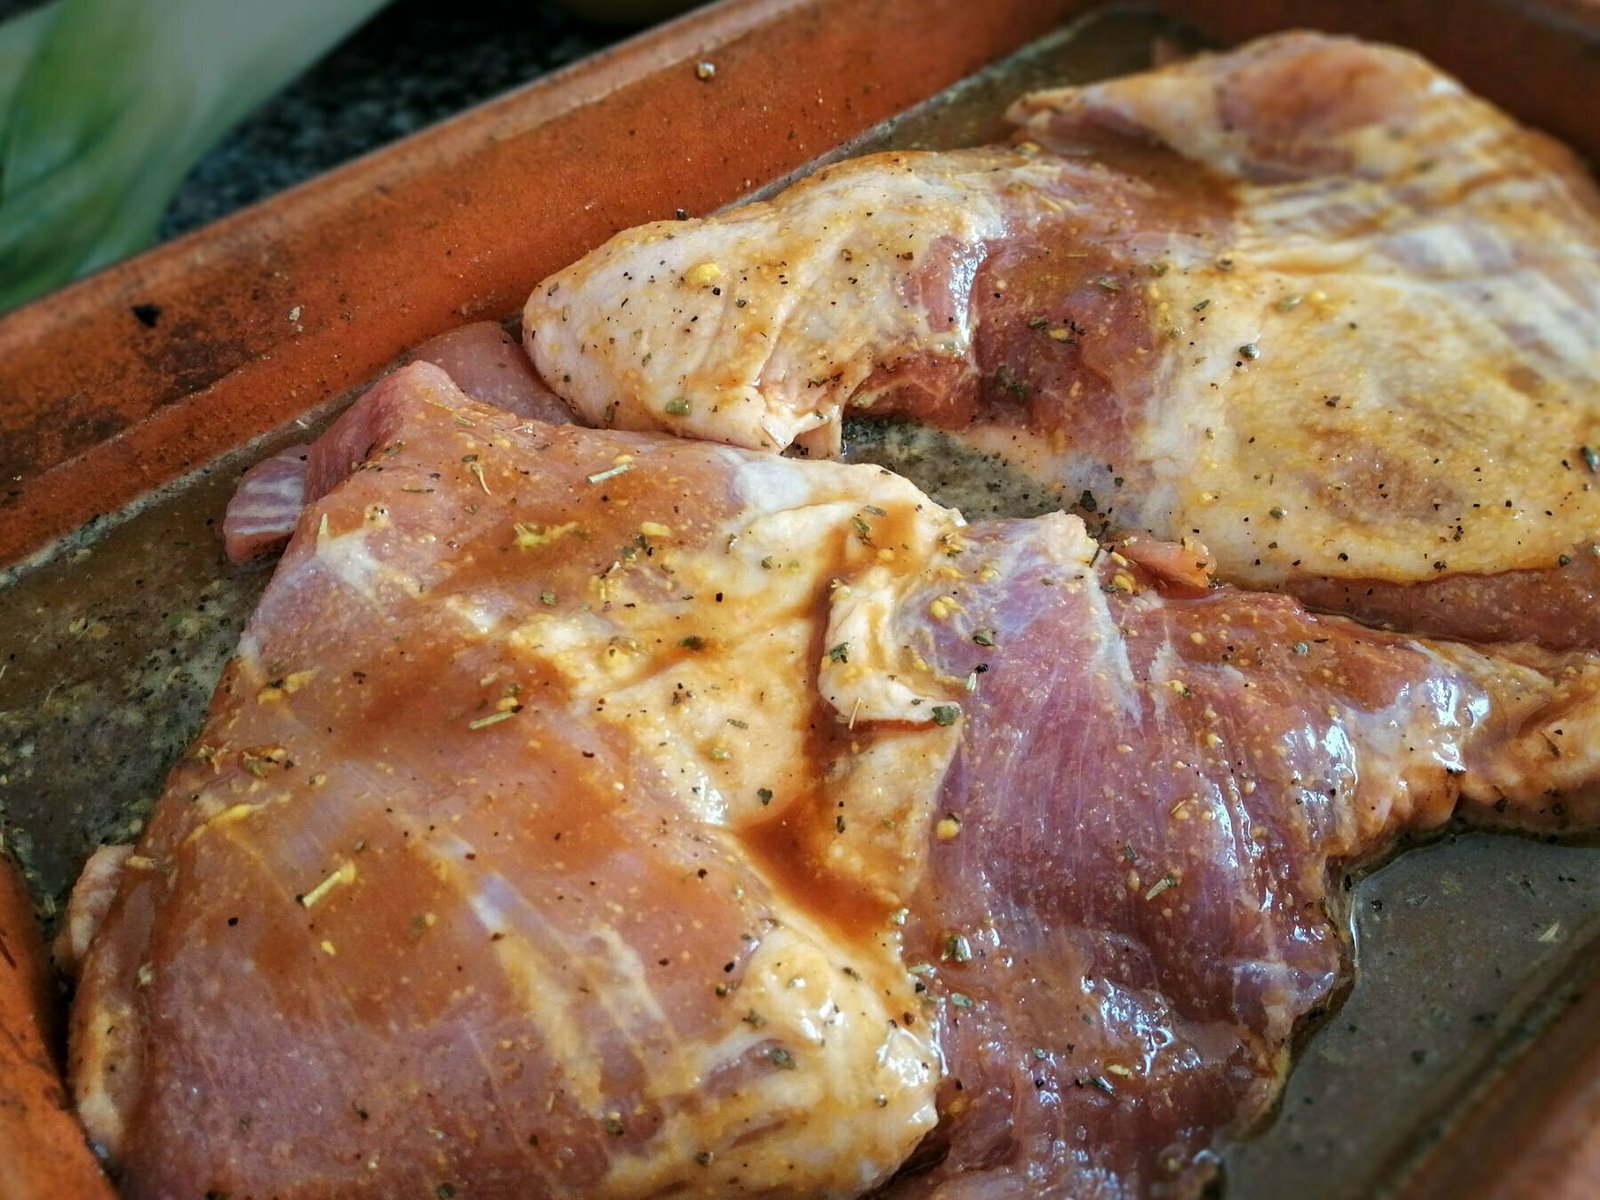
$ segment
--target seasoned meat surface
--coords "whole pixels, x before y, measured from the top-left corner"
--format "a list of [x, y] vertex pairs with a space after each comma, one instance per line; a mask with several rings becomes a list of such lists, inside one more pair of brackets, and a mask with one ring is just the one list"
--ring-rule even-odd
[[[925, 804], [959, 733], [927, 716], [949, 688], [923, 671], [836, 685], [863, 725], [844, 729], [816, 687], [832, 581], [862, 582], [862, 601], [934, 559], [927, 546], [956, 522], [902, 480], [878, 469], [826, 465], [802, 475], [774, 460], [672, 440], [550, 426], [469, 401], [438, 368], [418, 362], [375, 387], [310, 450], [310, 478], [341, 468], [349, 478], [309, 506], [218, 691], [211, 716], [133, 855], [81, 978], [71, 1057], [81, 1115], [137, 1197], [192, 1190], [263, 1196], [394, 1195], [452, 1187], [490, 1196], [650, 1196], [683, 1184], [710, 1191], [856, 1196], [890, 1174], [934, 1123], [937, 1065], [928, 1022], [899, 1023], [919, 1006], [885, 920]], [[829, 795], [884, 810], [850, 842], [830, 909], [798, 894], [742, 840], [814, 795], [831, 772], [848, 772]], [[882, 548], [858, 537], [860, 520], [885, 531]]]
[[[570, 420], [570, 414], [560, 399], [540, 381], [519, 344], [495, 322], [474, 322], [445, 332], [412, 349], [410, 361], [430, 363], [444, 370], [460, 390], [480, 401], [525, 417], [558, 423]], [[226, 509], [222, 532], [228, 560], [237, 563], [278, 551], [289, 538], [309, 497], [315, 498], [348, 472], [353, 462], [365, 457], [367, 446], [348, 447], [349, 459], [322, 470], [321, 477], [308, 480], [308, 446], [295, 444], [255, 464], [244, 473]]]
[[947, 153], [884, 153], [829, 167], [774, 199], [699, 221], [653, 224], [625, 233], [537, 287], [525, 307], [525, 340], [543, 376], [594, 424], [663, 429], [755, 447], [833, 452], [846, 408], [937, 424], [1035, 474], [1099, 523], [1204, 541], [1229, 582], [1292, 591], [1323, 607], [1447, 636], [1538, 641], [1553, 647], [1600, 645], [1594, 557], [1600, 506], [1600, 195], [1570, 152], [1514, 122], [1409, 52], [1298, 32], [1099, 85], [1034, 94], [1015, 105], [1013, 145]]
[[[1221, 589], [1200, 596], [1144, 566], [1103, 555], [1089, 573], [1070, 559], [1095, 557], [1074, 520], [1060, 517], [976, 527], [968, 551], [1000, 570], [1004, 587], [949, 587], [962, 616], [929, 626], [914, 594], [900, 620], [926, 629], [944, 668], [982, 670], [938, 809], [960, 832], [930, 843], [928, 876], [909, 908], [907, 961], [935, 964], [928, 988], [944, 1004], [942, 1122], [923, 1154], [945, 1156], [930, 1177], [908, 1180], [901, 1195], [955, 1195], [1188, 1196], [1212, 1172], [1219, 1134], [1242, 1134], [1261, 1122], [1278, 1090], [1295, 1022], [1327, 1004], [1347, 965], [1330, 865], [1360, 862], [1402, 833], [1437, 827], [1457, 807], [1477, 819], [1562, 829], [1595, 825], [1590, 738], [1599, 676], [1594, 655], [1498, 654], [1365, 631], [1343, 618], [1310, 616], [1291, 598]], [[1570, 776], [1554, 756], [1574, 752], [1588, 763]]]
[[968, 526], [892, 473], [642, 434], [549, 425], [471, 401], [436, 367], [418, 362], [371, 391], [308, 452], [309, 475], [349, 473], [314, 494], [195, 741], [135, 849], [90, 882], [84, 920], [97, 921], [73, 1009], [71, 1067], [80, 1114], [133, 1197], [213, 1192], [242, 1196], [856, 1196], [886, 1184], [894, 1195], [1194, 1195], [1218, 1140], [1260, 1118], [1281, 1079], [1290, 1030], [1335, 987], [1344, 950], [1328, 908], [1328, 872], [1465, 808], [1490, 820], [1557, 830], [1595, 823], [1600, 659], [1419, 641], [1305, 613], [1291, 598], [1208, 588], [1192, 554], [1138, 540], [1108, 552], [1070, 515]]

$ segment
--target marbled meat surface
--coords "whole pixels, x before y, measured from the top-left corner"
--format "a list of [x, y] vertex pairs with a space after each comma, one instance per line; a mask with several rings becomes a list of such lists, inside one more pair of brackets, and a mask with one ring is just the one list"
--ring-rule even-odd
[[68, 927], [84, 959], [72, 1019], [71, 1073], [80, 1114], [131, 1196], [862, 1196], [1191, 1196], [1210, 1175], [1215, 1147], [1268, 1110], [1296, 1020], [1327, 1001], [1345, 965], [1329, 874], [1453, 814], [1548, 830], [1594, 827], [1600, 747], [1600, 660], [1592, 654], [1421, 640], [1309, 613], [1291, 598], [1211, 586], [1193, 551], [1138, 540], [1107, 551], [1070, 514], [969, 525], [892, 473], [643, 433], [552, 425], [474, 402], [437, 366], [416, 362], [371, 391], [308, 452], [316, 488], [195, 740], [137, 845], [92, 862]]
[[1011, 109], [1017, 136], [1005, 147], [870, 155], [825, 169], [773, 199], [698, 221], [653, 223], [624, 233], [536, 288], [525, 309], [525, 340], [542, 376], [594, 425], [660, 429], [752, 447], [834, 452], [846, 408], [936, 425], [1035, 474], [1096, 524], [1203, 541], [1228, 582], [1292, 592], [1319, 607], [1442, 636], [1600, 647], [1600, 194], [1576, 158], [1404, 50], [1294, 32], [1127, 78], [1026, 96]]

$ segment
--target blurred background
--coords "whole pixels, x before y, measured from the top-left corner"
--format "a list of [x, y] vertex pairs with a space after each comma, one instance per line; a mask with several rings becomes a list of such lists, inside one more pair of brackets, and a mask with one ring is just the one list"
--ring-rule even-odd
[[155, 242], [183, 233], [610, 45], [692, 4], [683, 0], [322, 0], [0, 0], [0, 312]]

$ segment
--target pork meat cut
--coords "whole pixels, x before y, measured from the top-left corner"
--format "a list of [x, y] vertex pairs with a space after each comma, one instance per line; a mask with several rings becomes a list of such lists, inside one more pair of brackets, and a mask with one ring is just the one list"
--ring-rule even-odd
[[1346, 950], [1329, 892], [1330, 874], [1454, 813], [1551, 831], [1594, 826], [1600, 748], [1600, 657], [1429, 642], [1309, 614], [1291, 598], [1208, 587], [1182, 554], [1144, 542], [1104, 551], [1073, 515], [969, 525], [890, 472], [637, 433], [552, 425], [472, 401], [438, 367], [417, 362], [366, 394], [309, 453], [346, 476], [309, 505], [220, 685], [208, 719], [132, 852], [98, 857], [71, 936], [88, 943], [72, 1017], [71, 1073], [80, 1114], [132, 1197], [787, 1195], [1194, 1195], [1217, 1144], [1261, 1118], [1282, 1078], [1291, 1030], [1337, 986]]
[[1600, 647], [1600, 194], [1572, 153], [1513, 121], [1408, 51], [1295, 32], [1135, 76], [1029, 96], [1014, 105], [1011, 145], [950, 152], [888, 152], [833, 165], [776, 197], [703, 220], [656, 223], [625, 232], [535, 289], [525, 308], [525, 341], [543, 377], [592, 424], [666, 430], [753, 447], [835, 452], [845, 409], [930, 423], [1043, 479], [1098, 523], [1203, 541], [1230, 583], [1289, 591], [1321, 607], [1445, 636]]

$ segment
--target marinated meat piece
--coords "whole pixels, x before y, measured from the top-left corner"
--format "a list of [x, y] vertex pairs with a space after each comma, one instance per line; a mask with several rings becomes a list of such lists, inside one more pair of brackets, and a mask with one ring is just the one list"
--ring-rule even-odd
[[917, 415], [942, 424], [968, 415], [960, 408], [977, 383], [971, 349], [981, 314], [972, 301], [975, 275], [990, 248], [1059, 206], [1051, 196], [1071, 189], [1066, 164], [1047, 156], [991, 147], [943, 154], [900, 153], [870, 156], [823, 169], [770, 203], [759, 202], [704, 220], [657, 222], [624, 232], [538, 286], [524, 308], [524, 340], [536, 368], [586, 423], [601, 427], [660, 430], [754, 448], [782, 450], [793, 443], [820, 455], [838, 451], [842, 408], [883, 390], [887, 378], [916, 390], [926, 409]]
[[1600, 647], [1600, 541], [1558, 557], [1556, 567], [1487, 574], [1444, 574], [1434, 581], [1403, 586], [1372, 579], [1310, 578], [1294, 582], [1293, 591], [1306, 603], [1321, 610], [1350, 613], [1365, 622], [1398, 628], [1449, 629], [1461, 638], [1483, 642], [1534, 640], [1551, 646]]
[[[672, 1188], [856, 1196], [893, 1172], [933, 1123], [937, 1065], [927, 1020], [900, 1024], [919, 1005], [877, 898], [919, 857], [922, 810], [959, 733], [928, 716], [949, 687], [923, 670], [839, 686], [862, 717], [908, 712], [908, 720], [850, 731], [815, 693], [831, 586], [857, 584], [866, 602], [899, 573], [924, 569], [956, 521], [899, 478], [877, 469], [823, 465], [802, 475], [777, 460], [677, 441], [538, 424], [470, 402], [437, 367], [414, 363], [373, 389], [312, 449], [312, 477], [360, 443], [371, 451], [343, 484], [309, 507], [219, 689], [210, 719], [143, 836], [81, 975], [71, 1052], [80, 1113], [137, 1198], [188, 1191], [287, 1197], [423, 1194], [634, 1196]], [[794, 893], [741, 839], [809, 798], [827, 781], [833, 795], [906, 824], [863, 824], [828, 905]]]
[[772, 200], [701, 221], [651, 225], [627, 232], [536, 288], [525, 309], [525, 337], [540, 372], [592, 422], [672, 430], [755, 447], [835, 450], [845, 407], [937, 424], [1049, 481], [1101, 523], [1204, 541], [1229, 582], [1288, 590], [1355, 615], [1445, 635], [1539, 640], [1550, 647], [1600, 646], [1600, 612], [1588, 563], [1600, 524], [1600, 199], [1572, 154], [1500, 113], [1410, 53], [1300, 32], [1100, 85], [1036, 94], [1014, 106], [1019, 138], [1011, 148], [875, 155], [829, 168]]
[[409, 355], [410, 361], [431, 363], [446, 371], [463, 392], [482, 402], [528, 418], [561, 424], [571, 420], [571, 414], [564, 402], [539, 379], [519, 342], [496, 322], [484, 321], [472, 323], [436, 336], [416, 347]]
[[[527, 418], [560, 423], [571, 419], [562, 400], [541, 383], [516, 340], [494, 322], [477, 322], [443, 333], [421, 344], [409, 355], [414, 362], [430, 363], [446, 371], [462, 391], [478, 400]], [[277, 551], [289, 537], [307, 501], [307, 446], [293, 445], [251, 467], [243, 475], [226, 511], [223, 528], [226, 555], [237, 564]], [[349, 471], [346, 462], [332, 476], [313, 487], [309, 498], [315, 498]], [[365, 458], [367, 446], [351, 447], [352, 459]]]
[[253, 465], [243, 473], [225, 511], [222, 531], [225, 552], [230, 562], [240, 563], [272, 553], [281, 547], [290, 535], [306, 503], [306, 458], [309, 447], [304, 444], [295, 444]]
[[[925, 880], [909, 903], [904, 952], [941, 1008], [941, 1126], [921, 1152], [939, 1165], [896, 1189], [893, 1196], [1189, 1196], [1214, 1170], [1218, 1135], [1241, 1135], [1264, 1118], [1279, 1087], [1295, 1022], [1327, 1004], [1347, 965], [1329, 868], [1371, 857], [1402, 831], [1435, 828], [1459, 807], [1475, 820], [1556, 829], [1596, 826], [1594, 737], [1600, 669], [1593, 655], [1526, 650], [1502, 655], [1362, 630], [1343, 618], [1309, 616], [1291, 598], [1221, 589], [1200, 598], [1140, 565], [1096, 555], [1075, 518], [1050, 517], [976, 527], [963, 557], [1001, 575], [1003, 589], [964, 580], [911, 591], [892, 637], [931, 636], [928, 659], [949, 674], [979, 670], [974, 698], [964, 703], [963, 741], [937, 802], [944, 829], [931, 840]], [[942, 599], [952, 615], [932, 624], [922, 614]]]
[[83, 960], [120, 887], [122, 873], [133, 847], [127, 845], [101, 845], [90, 853], [74, 885], [65, 917], [51, 947], [54, 966], [69, 978], [76, 976]]
[[1068, 515], [968, 526], [883, 469], [790, 459], [659, 436], [542, 425], [471, 402], [435, 367], [416, 363], [368, 394], [312, 452], [313, 471], [367, 444], [365, 460], [307, 511], [219, 689], [207, 725], [160, 801], [89, 952], [73, 1013], [72, 1076], [81, 1115], [134, 1197], [206, 1192], [287, 1197], [444, 1193], [483, 1196], [858, 1195], [888, 1181], [894, 1195], [1193, 1194], [1216, 1139], [1260, 1118], [1281, 1078], [1290, 1031], [1336, 984], [1344, 949], [1328, 910], [1328, 872], [1467, 807], [1491, 820], [1554, 830], [1595, 824], [1600, 658], [1422, 642], [1304, 613], [1292, 599], [1197, 588], [1197, 557], [1139, 542], [1107, 553]]

